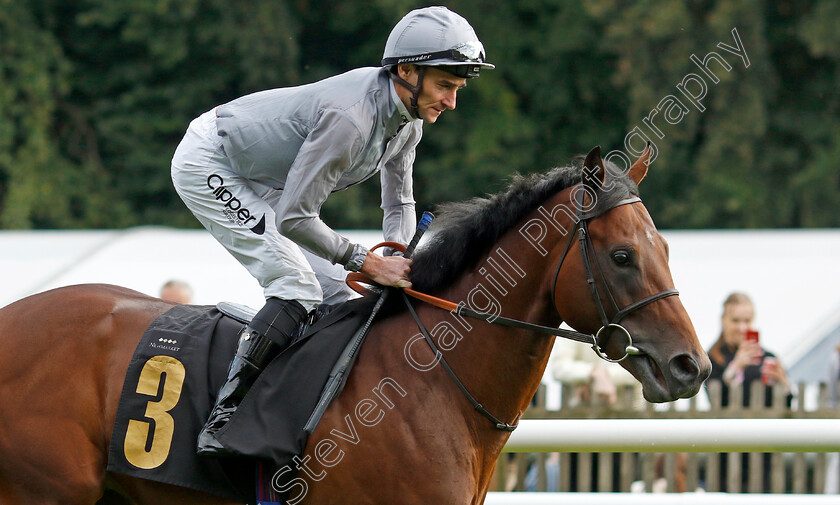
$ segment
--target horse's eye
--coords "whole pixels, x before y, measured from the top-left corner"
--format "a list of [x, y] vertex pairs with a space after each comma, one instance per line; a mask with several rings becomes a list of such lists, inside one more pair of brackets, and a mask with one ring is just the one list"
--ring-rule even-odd
[[613, 260], [616, 264], [622, 266], [630, 264], [631, 260], [631, 257], [628, 251], [624, 250], [619, 250], [612, 253]]

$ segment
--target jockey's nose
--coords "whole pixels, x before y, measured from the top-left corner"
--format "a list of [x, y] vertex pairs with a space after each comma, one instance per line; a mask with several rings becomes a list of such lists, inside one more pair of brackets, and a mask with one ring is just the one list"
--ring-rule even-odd
[[447, 93], [442, 101], [443, 105], [445, 105], [449, 109], [456, 109], [457, 94], [457, 90], [452, 90], [451, 92]]

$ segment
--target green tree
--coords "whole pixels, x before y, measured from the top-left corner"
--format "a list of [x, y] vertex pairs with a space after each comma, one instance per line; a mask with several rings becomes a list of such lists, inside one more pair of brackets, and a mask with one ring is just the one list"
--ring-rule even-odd
[[[824, 20], [820, 30], [833, 32], [833, 20], [825, 10], [837, 9], [831, 1], [812, 10], [814, 2], [686, 2], [650, 0], [617, 5], [612, 2], [588, 2], [588, 9], [608, 26], [603, 43], [620, 57], [612, 79], [627, 90], [628, 131], [641, 123], [662, 97], [675, 93], [675, 85], [690, 73], [700, 74], [709, 85], [702, 112], [694, 107], [677, 126], [669, 126], [662, 139], [652, 137], [660, 151], [651, 183], [645, 185], [645, 200], [663, 227], [753, 227], [838, 225], [836, 130], [834, 122], [837, 106], [836, 61], [813, 57], [821, 51], [827, 55], [833, 39], [811, 35], [812, 51], [810, 55], [800, 36]], [[721, 82], [714, 84], [688, 57], [694, 53], [702, 60], [710, 50], [724, 55], [733, 69], [728, 72], [711, 63]], [[719, 42], [734, 46], [732, 30], [737, 30], [750, 62], [749, 68], [736, 56], [720, 49]], [[793, 28], [801, 21], [807, 28], [798, 33]]]
[[[511, 174], [545, 170], [600, 144], [605, 152], [624, 149], [625, 135], [638, 129], [652, 139], [659, 151], [652, 176], [643, 189], [645, 201], [661, 227], [730, 227], [837, 226], [840, 222], [840, 129], [837, 125], [840, 40], [835, 26], [839, 7], [833, 0], [733, 1], [643, 0], [617, 3], [604, 0], [523, 0], [515, 2], [451, 0], [447, 5], [471, 21], [497, 68], [486, 72], [459, 94], [457, 108], [425, 128], [415, 164], [415, 192], [421, 211], [440, 203], [499, 191]], [[141, 224], [198, 225], [171, 188], [169, 160], [191, 119], [216, 105], [257, 90], [311, 82], [359, 66], [378, 66], [389, 30], [405, 12], [422, 4], [409, 0], [337, 0], [328, 9], [314, 0], [178, 0], [31, 0], [24, 2], [0, 1], [0, 224], [5, 228], [121, 227]], [[324, 219], [336, 228], [379, 227], [379, 186], [372, 181], [333, 196], [324, 207]], [[675, 124], [663, 123], [662, 103], [691, 72], [705, 78], [707, 94]], [[714, 84], [689, 57], [703, 58], [713, 50], [723, 56], [732, 70], [709, 64], [721, 81]], [[751, 65], [717, 45], [734, 45], [735, 28]]]
[[[802, 154], [794, 163], [801, 163], [791, 178], [791, 189], [797, 201], [791, 212], [794, 216], [788, 225], [793, 226], [819, 227], [840, 226], [840, 126], [836, 120], [840, 115], [840, 93], [837, 86], [840, 81], [840, 33], [837, 29], [837, 21], [840, 17], [840, 4], [830, 0], [821, 0], [814, 3], [813, 8], [795, 22], [785, 24], [794, 28], [797, 39], [804, 45], [795, 55], [808, 63], [807, 69], [794, 67], [783, 71], [791, 85], [797, 85], [790, 97], [792, 102], [780, 125], [790, 137], [799, 137], [797, 144], [803, 145]], [[809, 78], [802, 82], [803, 73]], [[791, 58], [790, 64], [798, 63]]]
[[298, 79], [296, 25], [284, 1], [224, 2], [217, 0], [193, 0], [174, 2], [166, 0], [129, 0], [122, 2], [89, 0], [65, 5], [53, 28], [76, 68], [72, 90], [66, 100], [69, 121], [64, 141], [69, 147], [75, 144], [68, 137], [79, 131], [86, 131], [85, 150], [73, 153], [79, 162], [93, 163], [110, 175], [112, 187], [131, 211], [129, 219], [115, 225], [156, 223], [193, 226], [195, 222], [175, 195], [169, 176], [169, 164], [175, 148], [190, 120], [212, 107], [237, 95], [277, 85], [293, 84]]
[[75, 164], [66, 157], [55, 140], [60, 121], [61, 100], [69, 92], [72, 67], [64, 56], [61, 46], [47, 26], [41, 25], [27, 3], [0, 0], [0, 118], [0, 226], [8, 228], [96, 226], [106, 224], [100, 218], [108, 205], [108, 184], [97, 178], [97, 168], [87, 164]]

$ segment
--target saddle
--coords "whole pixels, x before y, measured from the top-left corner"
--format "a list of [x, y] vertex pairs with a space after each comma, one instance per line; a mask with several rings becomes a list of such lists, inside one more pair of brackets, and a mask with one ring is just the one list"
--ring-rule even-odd
[[305, 446], [307, 435], [303, 429], [318, 401], [335, 363], [352, 337], [370, 313], [372, 301], [363, 298], [349, 301], [331, 310], [316, 321], [305, 321], [294, 337], [293, 343], [268, 365], [251, 388], [228, 423], [218, 433], [216, 438], [230, 450], [240, 454], [274, 462], [290, 462], [292, 457], [301, 453]]
[[306, 320], [297, 331], [293, 343], [267, 366], [241, 403], [237, 411], [217, 437], [225, 446], [240, 454], [242, 458], [222, 459], [196, 456], [196, 439], [213, 405], [215, 395], [223, 383], [241, 331], [256, 313], [252, 308], [226, 302], [213, 306], [178, 305], [160, 316], [146, 330], [129, 365], [116, 417], [109, 455], [108, 471], [195, 489], [226, 498], [248, 502], [254, 502], [255, 462], [260, 461], [283, 467], [304, 451], [308, 435], [303, 429], [319, 400], [334, 364], [358, 329], [370, 315], [374, 300], [359, 298], [335, 307], [322, 306], [319, 318]]

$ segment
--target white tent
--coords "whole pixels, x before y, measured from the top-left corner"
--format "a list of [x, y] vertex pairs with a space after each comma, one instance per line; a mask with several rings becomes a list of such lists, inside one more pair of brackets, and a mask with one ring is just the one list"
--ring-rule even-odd
[[[815, 356], [809, 351], [840, 325], [840, 295], [835, 285], [840, 276], [840, 263], [835, 259], [840, 246], [840, 230], [788, 230], [756, 231], [733, 230], [729, 231], [663, 231], [670, 245], [671, 268], [676, 285], [704, 346], [708, 348], [719, 335], [722, 302], [730, 291], [746, 291], [755, 301], [762, 345], [779, 355], [783, 363], [790, 367], [810, 355], [807, 367], [793, 367], [795, 380], [818, 380], [824, 377], [828, 356], [824, 351]], [[165, 281], [175, 278], [188, 282], [194, 289], [196, 304], [209, 304], [229, 300], [259, 308], [263, 302], [262, 292], [256, 281], [205, 230], [180, 230], [157, 227], [142, 227], [116, 231], [0, 231], [0, 274], [3, 280], [0, 296], [0, 306], [25, 296], [56, 287], [80, 283], [101, 282], [124, 286], [155, 296]], [[349, 238], [369, 246], [381, 240], [381, 231], [346, 231]]]
[[[261, 288], [255, 279], [205, 230], [182, 230], [159, 227], [139, 227], [124, 230], [86, 231], [12, 231], [0, 232], [0, 274], [4, 280], [0, 296], [0, 307], [28, 295], [57, 287], [83, 283], [105, 283], [121, 285], [156, 297], [161, 287], [169, 279], [178, 279], [189, 283], [194, 291], [194, 304], [213, 304], [225, 300], [260, 308], [264, 302]], [[346, 232], [352, 240], [371, 246], [381, 240], [381, 232]]]

